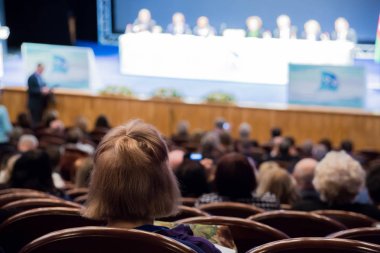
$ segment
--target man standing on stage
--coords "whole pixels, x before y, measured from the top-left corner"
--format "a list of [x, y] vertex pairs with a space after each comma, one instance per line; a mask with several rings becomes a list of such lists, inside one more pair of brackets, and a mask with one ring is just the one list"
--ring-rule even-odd
[[49, 94], [50, 90], [46, 85], [42, 77], [42, 72], [43, 74], [45, 66], [41, 63], [39, 63], [35, 71], [28, 79], [28, 108], [30, 112], [32, 119], [33, 127], [38, 127], [41, 123], [43, 114], [47, 104], [47, 95]]

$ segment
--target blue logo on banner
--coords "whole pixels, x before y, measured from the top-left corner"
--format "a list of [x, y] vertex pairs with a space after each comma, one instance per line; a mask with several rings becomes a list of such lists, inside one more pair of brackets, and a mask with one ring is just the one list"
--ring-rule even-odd
[[53, 72], [66, 73], [67, 73], [69, 68], [67, 62], [65, 58], [57, 55], [54, 55], [53, 58]]
[[335, 91], [337, 91], [339, 88], [339, 82], [337, 77], [334, 73], [328, 72], [323, 71], [321, 77], [321, 83], [320, 90]]

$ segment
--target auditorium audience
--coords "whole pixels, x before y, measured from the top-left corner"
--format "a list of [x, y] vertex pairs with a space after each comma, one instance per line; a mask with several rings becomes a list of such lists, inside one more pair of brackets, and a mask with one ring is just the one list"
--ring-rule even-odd
[[352, 154], [354, 150], [354, 146], [352, 141], [347, 139], [345, 140], [343, 140], [340, 145], [340, 149], [344, 151], [348, 154], [352, 155]]
[[294, 179], [296, 183], [296, 187], [300, 200], [319, 200], [319, 195], [315, 189], [312, 182], [313, 182], [315, 171], [315, 169], [318, 163], [317, 161], [311, 158], [304, 158], [297, 163], [294, 170], [292, 174]]
[[186, 157], [183, 162], [179, 166], [175, 172], [175, 174], [179, 183], [180, 188], [182, 197], [190, 197], [197, 198], [206, 193], [210, 193], [210, 186], [208, 183], [208, 177], [205, 169], [199, 161], [193, 161]]
[[98, 128], [108, 129], [108, 131], [111, 127], [111, 126], [108, 119], [105, 115], [102, 114], [97, 117], [95, 122], [94, 129], [100, 129]]
[[279, 209], [279, 203], [273, 195], [266, 193], [259, 197], [255, 192], [257, 185], [254, 169], [246, 157], [237, 153], [231, 153], [223, 156], [218, 162], [214, 181], [215, 188], [215, 192], [203, 195], [197, 200], [196, 205], [198, 206], [204, 204], [216, 202], [230, 201], [251, 204], [266, 210], [274, 210]]
[[76, 172], [74, 184], [76, 188], [85, 188], [89, 187], [90, 177], [91, 173], [93, 169], [93, 161], [92, 157], [84, 157], [86, 158], [81, 158], [75, 161], [75, 166]]
[[9, 183], [9, 187], [18, 188], [24, 188], [36, 190], [44, 192], [63, 198], [67, 198], [67, 196], [61, 191], [57, 189], [54, 185], [52, 177], [52, 167], [47, 153], [40, 150], [33, 150], [23, 153], [17, 160], [12, 171]]
[[193, 30], [193, 34], [199, 36], [204, 37], [208, 37], [216, 35], [216, 31], [215, 28], [210, 25], [209, 20], [206, 16], [202, 16], [197, 19], [196, 25]]
[[370, 167], [369, 171], [366, 178], [366, 186], [368, 190], [369, 195], [372, 201], [376, 206], [380, 207], [380, 163], [377, 163]]
[[169, 216], [176, 213], [180, 192], [174, 174], [168, 166], [168, 151], [165, 143], [160, 134], [153, 126], [137, 121], [132, 121], [127, 124], [112, 129], [105, 137], [99, 145], [96, 151], [94, 161], [94, 168], [91, 179], [88, 201], [84, 213], [85, 217], [107, 220], [109, 226], [130, 229], [132, 228], [161, 234], [183, 243], [199, 253], [220, 252], [207, 240], [193, 237], [190, 228], [182, 225], [173, 229], [153, 225], [153, 220]]
[[298, 197], [295, 186], [295, 183], [290, 175], [287, 171], [282, 168], [275, 167], [270, 169], [266, 169], [265, 172], [261, 173], [257, 188], [257, 195], [262, 197], [269, 193], [274, 195], [278, 199], [281, 204], [287, 204], [289, 205], [294, 203], [297, 201]]
[[330, 151], [325, 157], [316, 167], [315, 176], [313, 182], [314, 187], [320, 195], [320, 200], [306, 200], [298, 202], [293, 208], [297, 210], [308, 211], [323, 209], [343, 210], [361, 213], [369, 216], [378, 220], [380, 220], [380, 210], [375, 207], [375, 206], [367, 204], [353, 203], [356, 197], [364, 185], [365, 173], [360, 164], [343, 151]]
[[17, 117], [16, 126], [22, 128], [25, 134], [26, 133], [32, 133], [32, 125], [30, 117], [28, 114], [23, 112], [23, 113], [18, 114]]
[[179, 147], [185, 147], [188, 143], [190, 138], [189, 127], [189, 123], [186, 121], [180, 121], [177, 125], [175, 134], [172, 135], [171, 139], [174, 143], [176, 145]]
[[15, 164], [22, 154], [27, 152], [30, 151], [36, 150], [38, 148], [39, 142], [35, 136], [31, 135], [22, 135], [19, 140], [18, 142], [17, 149], [17, 153], [14, 154], [8, 158], [5, 162], [5, 166], [1, 169], [0, 174], [0, 183], [8, 183], [10, 179]]
[[319, 142], [319, 144], [323, 145], [326, 149], [327, 152], [329, 152], [333, 150], [333, 145], [330, 139], [326, 138], [322, 138]]

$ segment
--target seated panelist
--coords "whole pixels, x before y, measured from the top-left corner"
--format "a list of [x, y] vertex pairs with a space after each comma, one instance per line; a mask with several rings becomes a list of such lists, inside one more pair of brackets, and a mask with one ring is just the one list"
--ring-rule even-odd
[[190, 27], [186, 22], [186, 21], [185, 17], [183, 13], [178, 12], [174, 14], [172, 18], [172, 23], [170, 23], [167, 27], [167, 28], [166, 32], [174, 35], [181, 34], [191, 34], [192, 32]]
[[206, 16], [202, 16], [197, 19], [197, 24], [193, 31], [193, 34], [198, 36], [207, 37], [216, 35], [216, 31], [215, 28], [210, 25], [209, 20]]
[[286, 15], [281, 15], [277, 18], [276, 22], [277, 24], [277, 28], [274, 30], [273, 35], [274, 38], [285, 39], [296, 39], [297, 37], [297, 28], [294, 26], [292, 26], [290, 17]]
[[308, 20], [304, 25], [304, 29], [303, 38], [307, 40], [313, 41], [317, 41], [321, 39], [321, 27], [318, 21], [311, 19], [312, 20]]
[[126, 32], [126, 33], [131, 32], [135, 33], [146, 32], [153, 32], [156, 26], [156, 22], [152, 19], [151, 14], [151, 12], [147, 9], [141, 9], [138, 14], [138, 16], [132, 25], [127, 25]]
[[247, 18], [246, 23], [247, 29], [247, 33], [246, 35], [247, 37], [262, 38], [263, 33], [262, 30], [263, 23], [261, 18], [257, 16], [251, 16]]
[[331, 37], [332, 40], [343, 41], [349, 41], [355, 43], [357, 42], [357, 38], [355, 30], [351, 28], [349, 23], [346, 18], [340, 17], [335, 21], [335, 30], [332, 32]]

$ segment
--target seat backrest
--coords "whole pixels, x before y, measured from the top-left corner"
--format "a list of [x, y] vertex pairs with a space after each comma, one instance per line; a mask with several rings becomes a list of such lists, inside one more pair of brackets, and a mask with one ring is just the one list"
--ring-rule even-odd
[[224, 216], [242, 218], [246, 218], [253, 215], [264, 212], [264, 210], [253, 205], [234, 202], [214, 202], [216, 203], [211, 203], [199, 206], [198, 208], [203, 211], [215, 216]]
[[67, 195], [72, 199], [74, 199], [80, 196], [82, 196], [88, 194], [89, 190], [88, 188], [72, 188], [74, 189], [70, 189], [66, 191], [65, 190], [66, 195]]
[[66, 201], [56, 198], [57, 199], [51, 198], [36, 198], [34, 199], [24, 199], [15, 201], [7, 204], [2, 207], [1, 206], [0, 224], [5, 220], [15, 214], [25, 211], [37, 208], [46, 207], [70, 207], [79, 209], [83, 207], [79, 204], [72, 202]]
[[249, 217], [249, 220], [253, 220], [268, 225], [281, 231], [285, 233], [291, 237], [323, 237], [338, 231], [345, 230], [346, 228], [344, 225], [338, 222], [327, 217], [316, 214], [306, 212], [294, 211], [286, 211], [283, 210], [279, 211], [271, 211], [264, 213], [259, 214]]
[[229, 217], [215, 216], [211, 216], [207, 217], [198, 217], [190, 218], [178, 221], [176, 222], [183, 224], [194, 224], [217, 225], [223, 225], [229, 227], [233, 238], [239, 252], [245, 252], [250, 249], [257, 246], [270, 242], [274, 241], [288, 238], [288, 236], [282, 232], [263, 224], [245, 219]]
[[59, 207], [53, 207], [51, 208], [41, 208], [25, 211], [12, 216], [3, 222], [0, 226], [0, 247], [4, 249], [5, 252], [10, 253], [17, 252], [28, 243], [37, 238], [48, 233], [67, 228], [87, 226], [104, 226], [106, 223], [102, 221], [98, 221], [85, 218], [80, 215], [80, 210], [75, 208]]
[[353, 212], [344, 211], [340, 210], [317, 210], [319, 211], [315, 211], [311, 212], [314, 213], [328, 217], [337, 221], [338, 221], [343, 224], [348, 228], [349, 228], [372, 227], [377, 221], [365, 215]]
[[335, 238], [348, 239], [361, 241], [371, 243], [380, 244], [380, 228], [376, 227], [369, 227], [365, 228], [360, 228], [350, 229], [338, 232], [335, 233], [328, 236], [330, 238]]
[[131, 230], [112, 228], [88, 227], [68, 229], [53, 232], [37, 239], [24, 247], [19, 253], [49, 253], [54, 252], [77, 253], [89, 252], [94, 253], [102, 253], [106, 252], [119, 253], [151, 252], [160, 253], [195, 253], [195, 251], [188, 247], [170, 238], [162, 236], [158, 234], [135, 230]]
[[88, 194], [84, 194], [86, 195], [83, 195], [76, 197], [73, 201], [76, 203], [83, 205], [85, 204], [88, 198]]
[[294, 239], [288, 239], [266, 244], [251, 250], [246, 253], [250, 253], [314, 253], [371, 253], [380, 252], [380, 245], [366, 243], [352, 240], [337, 239], [317, 238], [296, 238]]
[[44, 193], [36, 190], [23, 188], [7, 188], [5, 189], [0, 190], [0, 196], [5, 194], [14, 193], [30, 193], [32, 192], [37, 193], [35, 192], [40, 193]]
[[195, 201], [196, 203], [197, 198], [183, 197], [179, 199], [181, 200], [180, 201], [182, 205], [192, 207], [196, 206], [195, 205]]
[[45, 207], [64, 207], [81, 208], [82, 206], [76, 203], [63, 200], [56, 198], [57, 199], [51, 198], [35, 198], [33, 199], [28, 199], [18, 200], [7, 204], [2, 207], [2, 209], [9, 210], [18, 210], [19, 212], [36, 208]]
[[40, 198], [54, 198], [53, 196], [42, 192], [33, 192], [35, 191], [28, 192], [24, 192], [20, 191], [22, 192], [17, 192], [5, 194], [0, 195], [0, 208], [5, 205], [14, 201], [25, 199]]
[[178, 207], [179, 211], [176, 215], [168, 217], [157, 219], [160, 221], [173, 222], [184, 219], [194, 217], [209, 216], [208, 214], [198, 209], [193, 207], [184, 206], [180, 206]]

